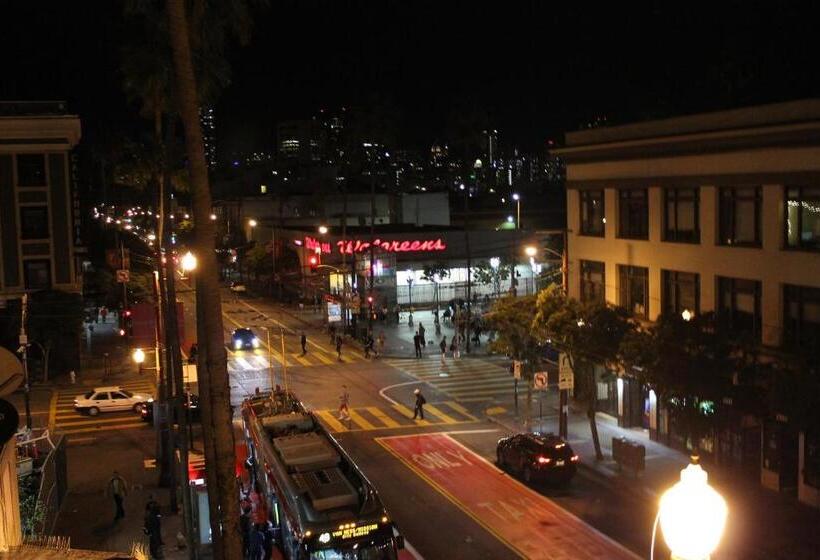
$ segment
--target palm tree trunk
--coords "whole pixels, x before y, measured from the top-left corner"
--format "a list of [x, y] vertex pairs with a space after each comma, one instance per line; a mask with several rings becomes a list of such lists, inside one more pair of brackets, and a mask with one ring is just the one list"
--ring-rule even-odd
[[587, 364], [583, 365], [586, 370], [585, 375], [587, 375], [588, 389], [589, 393], [587, 401], [587, 414], [596, 457], [596, 460], [600, 461], [604, 459], [600, 443], [596, 420], [596, 412], [597, 394], [595, 384], [595, 380], [594, 367]]
[[199, 261], [197, 305], [203, 323], [197, 329], [206, 345], [205, 354], [199, 353], [198, 366], [200, 379], [207, 378], [202, 388], [206, 390], [202, 397], [203, 410], [210, 421], [209, 425], [203, 424], [203, 429], [211, 428], [203, 434], [203, 440], [213, 439], [213, 457], [206, 457], [206, 472], [209, 490], [210, 523], [214, 541], [214, 556], [217, 560], [242, 558], [242, 549], [239, 522], [238, 491], [234, 471], [235, 449], [225, 348], [224, 344], [220, 290], [215, 251], [215, 227], [210, 218], [212, 206], [203, 138], [199, 120], [199, 107], [196, 84], [193, 68], [184, 0], [168, 0], [167, 7], [169, 33], [175, 68], [175, 88], [179, 112], [184, 129], [192, 194], [196, 245]]

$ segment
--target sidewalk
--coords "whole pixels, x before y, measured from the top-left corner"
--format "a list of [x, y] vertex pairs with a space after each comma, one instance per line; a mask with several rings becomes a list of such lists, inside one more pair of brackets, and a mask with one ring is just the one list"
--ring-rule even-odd
[[[729, 517], [725, 534], [718, 552], [712, 556], [714, 560], [738, 559], [813, 558], [820, 547], [820, 512], [797, 502], [795, 498], [762, 488], [757, 481], [742, 477], [710, 464], [704, 464], [703, 468], [708, 472], [710, 482], [726, 498], [729, 508]], [[570, 444], [581, 459], [579, 468], [581, 475], [594, 478], [622, 495], [643, 501], [655, 509], [662, 493], [680, 479], [680, 472], [690, 461], [686, 454], [649, 439], [648, 430], [620, 428], [613, 417], [600, 413], [596, 416], [601, 449], [605, 457], [603, 461], [596, 461], [588, 419], [584, 413], [571, 408], [568, 427]], [[646, 450], [646, 469], [638, 475], [620, 470], [612, 458], [612, 437], [626, 437], [644, 445]], [[512, 415], [487, 416], [492, 421], [511, 431], [524, 431], [525, 427]], [[554, 428], [545, 427], [546, 431], [557, 431], [557, 420], [553, 420]]]

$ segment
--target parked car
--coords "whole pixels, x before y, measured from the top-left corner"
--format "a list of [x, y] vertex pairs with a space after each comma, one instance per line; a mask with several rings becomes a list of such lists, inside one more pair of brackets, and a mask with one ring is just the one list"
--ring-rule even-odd
[[118, 386], [108, 386], [104, 387], [97, 387], [90, 391], [84, 394], [76, 396], [74, 400], [74, 407], [77, 412], [87, 412], [90, 416], [95, 416], [101, 412], [133, 410], [138, 412], [140, 404], [146, 402], [152, 398], [151, 395], [140, 393], [133, 393], [123, 389]]
[[231, 336], [231, 346], [234, 350], [251, 349], [260, 348], [260, 341], [250, 328], [239, 328], [234, 330]]
[[[194, 422], [199, 421], [200, 417], [199, 400], [197, 395], [192, 393], [186, 393], [187, 398], [183, 402], [183, 410], [187, 409], [190, 413], [189, 420]], [[152, 425], [153, 425], [154, 415], [154, 400], [152, 399], [147, 402], [140, 404], [139, 409], [140, 415], [142, 420]], [[174, 423], [178, 422], [178, 418], [176, 416], [176, 411], [174, 411]]]
[[245, 293], [247, 291], [246, 287], [243, 283], [239, 282], [231, 282], [230, 287], [229, 286], [230, 291], [237, 294], [241, 293]]
[[545, 434], [535, 432], [518, 434], [502, 438], [497, 443], [497, 463], [500, 468], [516, 472], [524, 481], [529, 482], [536, 480], [567, 484], [575, 474], [579, 458], [565, 440], [551, 433]]

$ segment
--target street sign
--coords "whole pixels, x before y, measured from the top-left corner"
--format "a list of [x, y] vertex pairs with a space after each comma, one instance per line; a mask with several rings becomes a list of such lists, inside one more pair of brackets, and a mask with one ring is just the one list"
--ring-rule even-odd
[[546, 372], [536, 372], [533, 377], [533, 385], [535, 389], [546, 389], [548, 382], [548, 377]]
[[128, 283], [130, 280], [130, 274], [129, 270], [125, 269], [118, 269], [116, 272], [116, 278], [118, 283]]
[[337, 303], [332, 303], [328, 302], [327, 305], [328, 322], [331, 323], [341, 322], [342, 318], [341, 306]]
[[559, 390], [573, 390], [574, 386], [574, 373], [570, 365], [568, 357], [564, 352], [559, 355]]
[[516, 359], [513, 363], [513, 374], [515, 379], [521, 379], [522, 375], [522, 362]]

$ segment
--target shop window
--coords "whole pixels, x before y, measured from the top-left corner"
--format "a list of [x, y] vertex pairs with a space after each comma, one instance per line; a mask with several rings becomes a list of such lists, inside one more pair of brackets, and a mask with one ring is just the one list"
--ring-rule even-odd
[[618, 213], [619, 211], [618, 236], [621, 238], [638, 239], [648, 239], [648, 208], [647, 189], [625, 189], [618, 191]]
[[797, 349], [816, 355], [820, 352], [820, 288], [789, 285], [784, 285], [784, 346]]
[[581, 300], [584, 302], [605, 302], [605, 262], [589, 261], [582, 260], [580, 264], [581, 270]]
[[673, 188], [664, 190], [664, 240], [671, 242], [700, 243], [699, 227], [699, 192], [697, 188]]
[[49, 238], [48, 210], [46, 206], [22, 206], [20, 209], [20, 220], [21, 238], [25, 240], [38, 239], [45, 239]]
[[605, 214], [604, 190], [581, 190], [580, 194], [581, 232], [582, 235], [604, 237]]
[[30, 290], [49, 289], [51, 288], [50, 260], [26, 260], [24, 264], [25, 287]]
[[695, 273], [662, 270], [662, 309], [664, 314], [676, 315], [680, 316], [685, 309], [694, 314], [699, 314], [699, 275]]
[[761, 243], [760, 225], [761, 221], [761, 187], [720, 187], [719, 192], [719, 244], [733, 246], [746, 246], [759, 247]]
[[623, 307], [631, 314], [638, 318], [646, 319], [648, 311], [648, 268], [641, 267], [618, 265], [619, 277], [619, 305]]
[[17, 172], [17, 184], [21, 187], [40, 187], [47, 186], [45, 166], [45, 156], [42, 154], [16, 154]]
[[761, 282], [752, 280], [717, 277], [717, 313], [720, 323], [727, 332], [749, 336], [754, 340], [759, 341], [761, 334]]
[[785, 244], [787, 248], [820, 251], [820, 187], [787, 187], [785, 198]]

